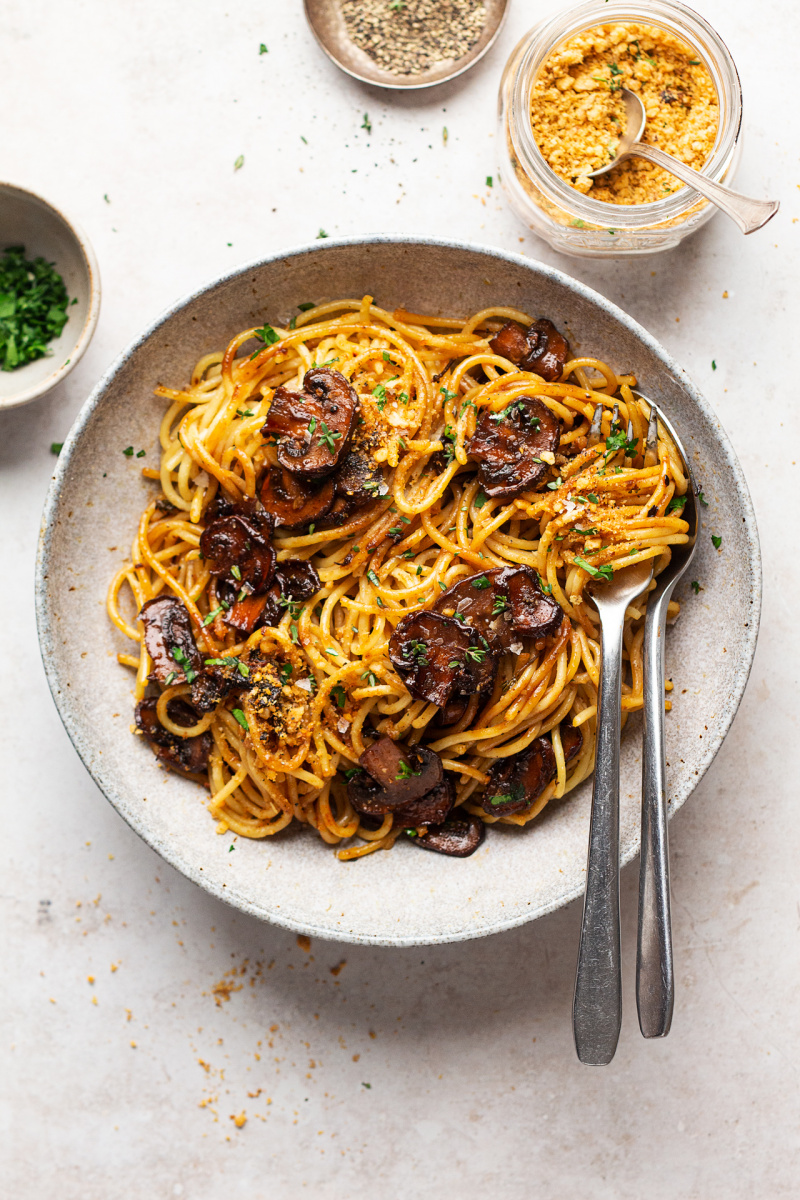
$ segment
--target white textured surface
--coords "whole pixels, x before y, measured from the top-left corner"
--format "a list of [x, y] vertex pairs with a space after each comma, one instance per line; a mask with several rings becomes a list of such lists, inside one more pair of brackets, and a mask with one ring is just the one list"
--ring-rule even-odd
[[[133, 7], [17, 0], [5, 8], [1, 92], [5, 109], [3, 175], [61, 203], [83, 223], [97, 251], [104, 284], [104, 312], [88, 355], [53, 397], [0, 419], [5, 606], [2, 627], [6, 823], [4, 845], [3, 1197], [269, 1197], [464, 1196], [730, 1200], [796, 1196], [797, 1099], [796, 650], [790, 640], [797, 575], [793, 525], [798, 428], [794, 402], [798, 202], [797, 113], [785, 107], [777, 131], [767, 133], [774, 95], [792, 95], [792, 56], [774, 53], [798, 28], [789, 6], [711, 3], [703, 10], [728, 40], [744, 79], [747, 137], [738, 186], [782, 198], [783, 210], [768, 229], [745, 240], [721, 218], [672, 255], [633, 263], [557, 263], [629, 310], [677, 356], [715, 405], [743, 462], [760, 520], [767, 586], [756, 670], [731, 735], [702, 786], [671, 826], [678, 995], [673, 1032], [663, 1044], [640, 1040], [630, 986], [620, 1049], [609, 1069], [581, 1068], [574, 1058], [568, 1024], [579, 906], [493, 939], [419, 951], [313, 944], [310, 959], [290, 935], [233, 913], [164, 866], [122, 823], [88, 780], [59, 723], [38, 660], [30, 595], [38, 519], [52, 464], [49, 442], [62, 439], [88, 391], [119, 349], [174, 297], [230, 266], [314, 235], [389, 230], [468, 238], [557, 260], [521, 231], [482, 180], [493, 173], [493, 98], [503, 58], [543, 7], [516, 0], [499, 44], [477, 69], [439, 95], [394, 98], [361, 89], [329, 65], [304, 30], [299, 5], [141, 3]], [[636, 877], [630, 868], [623, 880], [626, 985], [632, 983]], [[244, 987], [216, 1005], [211, 986], [247, 959]], [[249, 1121], [240, 1130], [228, 1118], [245, 1108]], [[367, 109], [374, 133], [358, 129]]]

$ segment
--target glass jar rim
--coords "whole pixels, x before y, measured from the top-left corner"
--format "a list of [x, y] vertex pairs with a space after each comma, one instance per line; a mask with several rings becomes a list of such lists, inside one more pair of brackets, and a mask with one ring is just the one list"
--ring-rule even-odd
[[659, 27], [689, 43], [705, 60], [719, 99], [720, 117], [714, 146], [702, 173], [713, 180], [721, 181], [736, 145], [742, 120], [741, 84], [735, 63], [723, 39], [703, 17], [678, 0], [650, 0], [647, 4], [632, 0], [588, 1], [561, 12], [535, 27], [525, 36], [528, 44], [518, 63], [510, 94], [509, 133], [521, 166], [556, 205], [571, 211], [591, 225], [607, 226], [612, 223], [621, 230], [672, 221], [680, 218], [704, 199], [687, 184], [668, 197], [648, 203], [625, 205], [591, 199], [562, 180], [547, 163], [534, 136], [530, 116], [531, 89], [537, 75], [550, 53], [569, 38], [594, 25], [634, 21]]

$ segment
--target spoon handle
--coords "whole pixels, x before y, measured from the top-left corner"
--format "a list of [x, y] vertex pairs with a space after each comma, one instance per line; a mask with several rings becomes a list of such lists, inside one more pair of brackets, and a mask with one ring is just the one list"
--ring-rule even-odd
[[614, 1056], [620, 1032], [622, 1007], [620, 951], [619, 844], [619, 782], [623, 624], [626, 605], [622, 604], [599, 608], [602, 636], [602, 656], [597, 725], [597, 740], [585, 898], [573, 1006], [573, 1028], [577, 1055], [581, 1062], [597, 1065], [609, 1063]]
[[778, 211], [780, 202], [754, 199], [743, 195], [709, 179], [687, 165], [654, 146], [637, 141], [631, 148], [631, 154], [660, 166], [686, 183], [734, 220], [743, 233], [748, 234], [764, 226]]
[[640, 880], [636, 983], [637, 1005], [641, 1032], [645, 1038], [662, 1037], [669, 1033], [674, 1003], [674, 980], [671, 929], [666, 794], [666, 771], [664, 725], [664, 649], [667, 607], [673, 588], [669, 586], [648, 604], [645, 622], [643, 649], [644, 663], [644, 711]]

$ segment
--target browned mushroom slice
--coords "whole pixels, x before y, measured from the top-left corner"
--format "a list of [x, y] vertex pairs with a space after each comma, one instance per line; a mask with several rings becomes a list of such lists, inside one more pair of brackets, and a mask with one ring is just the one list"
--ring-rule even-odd
[[383, 801], [388, 809], [393, 809], [400, 805], [406, 805], [422, 797], [441, 784], [443, 777], [442, 761], [435, 752], [425, 747], [419, 746], [409, 748], [384, 736], [364, 751], [359, 760], [362, 767], [381, 789]]
[[455, 803], [455, 789], [450, 776], [445, 776], [439, 784], [423, 796], [400, 807], [393, 810], [394, 824], [411, 827], [425, 825], [439, 825], [446, 820]]
[[509, 603], [500, 582], [507, 573], [504, 569], [493, 569], [460, 580], [445, 591], [438, 599], [435, 605], [435, 611], [450, 616], [457, 614], [488, 639], [491, 644], [506, 651], [518, 638], [511, 623], [511, 612]]
[[583, 747], [583, 736], [580, 728], [575, 727], [569, 722], [561, 723], [560, 730], [561, 743], [564, 755], [565, 763], [568, 763], [580, 754]]
[[276, 555], [269, 539], [271, 522], [267, 514], [261, 512], [247, 513], [238, 512], [215, 519], [207, 526], [200, 540], [200, 550], [212, 573], [223, 578], [232, 588], [244, 588], [253, 593], [263, 592], [271, 581], [274, 574]]
[[336, 495], [352, 502], [354, 508], [359, 508], [388, 493], [388, 488], [381, 468], [374, 461], [371, 455], [362, 450], [351, 449], [341, 462], [335, 477]]
[[502, 573], [502, 585], [507, 595], [511, 619], [514, 628], [519, 635], [541, 638], [556, 632], [561, 625], [564, 615], [562, 608], [554, 598], [543, 591], [537, 572], [527, 566], [516, 569], [505, 569]]
[[528, 748], [508, 758], [497, 759], [489, 769], [489, 779], [482, 798], [482, 807], [486, 813], [495, 816], [502, 816], [521, 812], [531, 807], [556, 774], [555, 757], [551, 741], [548, 737], [543, 736], [534, 740]]
[[288, 559], [279, 563], [276, 569], [275, 577], [283, 596], [296, 602], [302, 602], [311, 598], [319, 591], [322, 585], [318, 573], [311, 563], [302, 559]]
[[153, 662], [153, 671], [150, 678], [162, 684], [190, 681], [202, 670], [202, 659], [194, 639], [190, 615], [182, 602], [172, 595], [163, 595], [146, 602], [138, 614], [144, 625], [144, 645]]
[[296, 393], [282, 387], [276, 389], [262, 434], [276, 437], [278, 462], [287, 470], [308, 479], [320, 478], [332, 473], [346, 454], [355, 428], [359, 408], [357, 395], [345, 377], [336, 371], [325, 368], [314, 368], [305, 374], [302, 392]]
[[541, 457], [543, 452], [554, 453], [559, 443], [560, 429], [558, 420], [542, 401], [534, 397], [523, 396], [516, 399], [505, 409], [495, 414], [486, 408], [482, 411], [475, 433], [466, 445], [468, 455], [479, 463], [479, 479], [487, 495], [493, 498], [510, 499], [535, 486], [546, 473], [548, 464]]
[[398, 624], [389, 642], [389, 654], [391, 661], [412, 694], [444, 707], [454, 694], [480, 692], [491, 686], [496, 666], [495, 656], [487, 642], [478, 631], [452, 617], [448, 617], [436, 612], [420, 611], [405, 616]]
[[456, 694], [438, 712], [433, 723], [435, 727], [444, 729], [456, 725], [465, 715], [469, 702], [469, 696]]
[[329, 478], [317, 483], [305, 483], [285, 469], [271, 466], [266, 472], [260, 486], [260, 497], [265, 509], [274, 519], [276, 528], [281, 528], [289, 532], [305, 528], [310, 524], [319, 522], [332, 507], [335, 494], [335, 483]]
[[264, 625], [276, 625], [285, 611], [279, 607], [280, 589], [277, 584], [273, 584], [262, 595], [247, 595], [233, 603], [223, 619], [228, 626], [248, 636], [256, 629]]
[[461, 815], [453, 815], [442, 824], [431, 826], [425, 836], [411, 839], [414, 845], [424, 849], [455, 857], [466, 857], [475, 852], [483, 840], [485, 833], [485, 825], [477, 816], [465, 814]]
[[569, 356], [569, 345], [565, 338], [548, 318], [538, 318], [526, 330], [514, 321], [507, 322], [490, 341], [489, 345], [494, 352], [507, 358], [520, 368], [537, 374], [548, 382], [559, 380]]
[[231, 693], [250, 689], [249, 668], [235, 656], [220, 656], [213, 659], [204, 659], [204, 670], [191, 683], [191, 702], [193, 707], [204, 713], [211, 711]]
[[[209, 753], [212, 747], [212, 737], [207, 731], [197, 736], [185, 738], [172, 734], [159, 723], [157, 715], [157, 700], [152, 698], [139, 701], [135, 711], [135, 721], [161, 762], [166, 766], [182, 774], [195, 775], [202, 774], [207, 770]], [[199, 718], [195, 710], [181, 699], [174, 699], [169, 702], [167, 710], [170, 720], [181, 727], [191, 727], [198, 723]]]

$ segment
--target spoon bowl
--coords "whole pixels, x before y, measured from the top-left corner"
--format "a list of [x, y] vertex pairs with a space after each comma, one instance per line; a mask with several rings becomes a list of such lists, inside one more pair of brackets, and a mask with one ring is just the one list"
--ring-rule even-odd
[[655, 146], [642, 140], [645, 133], [647, 117], [641, 98], [630, 89], [621, 88], [621, 96], [625, 107], [626, 127], [619, 141], [617, 156], [588, 175], [593, 178], [605, 174], [630, 157], [638, 157], [650, 162], [674, 175], [732, 218], [744, 234], [751, 233], [765, 225], [778, 211], [780, 202], [758, 200], [738, 193], [712, 180]]

